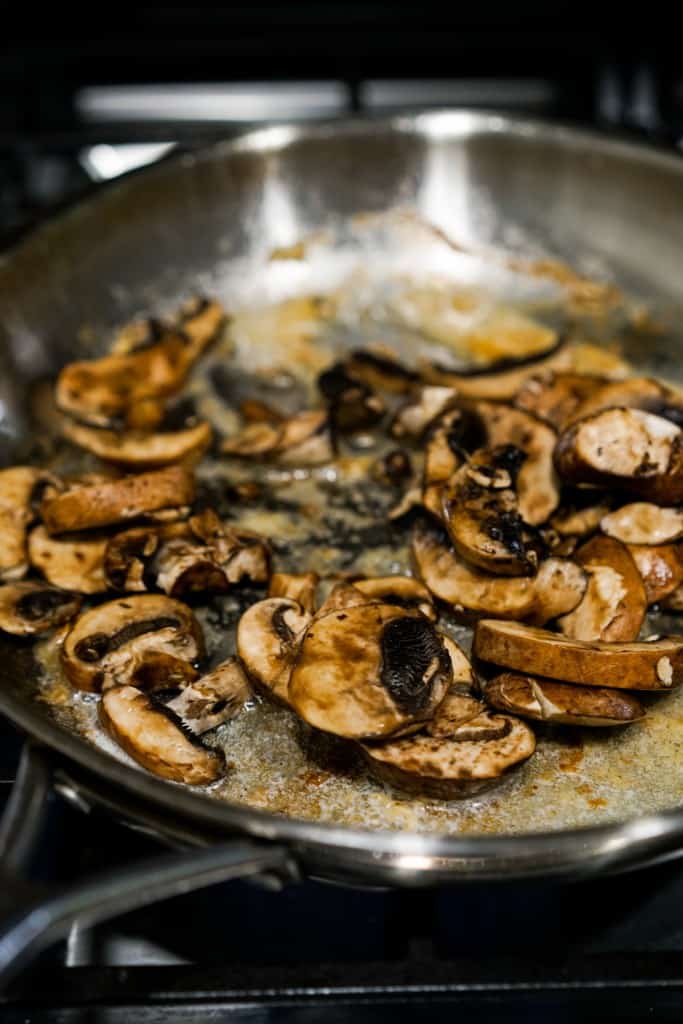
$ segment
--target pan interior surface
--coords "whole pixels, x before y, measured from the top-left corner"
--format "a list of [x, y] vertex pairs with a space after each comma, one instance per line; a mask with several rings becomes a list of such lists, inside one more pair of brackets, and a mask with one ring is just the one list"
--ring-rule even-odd
[[[41, 429], [41, 385], [67, 360], [103, 351], [113, 330], [130, 317], [167, 312], [195, 291], [218, 297], [235, 314], [229, 329], [192, 378], [188, 392], [199, 411], [226, 435], [236, 428], [230, 404], [261, 387], [261, 396], [286, 409], [311, 397], [316, 374], [347, 349], [382, 342], [412, 364], [421, 357], [468, 361], [451, 343], [450, 326], [478, 304], [534, 316], [549, 324], [628, 359], [636, 371], [680, 381], [681, 330], [683, 226], [672, 214], [683, 203], [683, 172], [675, 161], [575, 133], [493, 117], [445, 114], [373, 126], [362, 125], [298, 132], [274, 130], [135, 176], [44, 228], [0, 264], [3, 460], [9, 463], [27, 451], [65, 472], [90, 468], [70, 449], [34, 440]], [[551, 831], [613, 822], [680, 805], [683, 790], [679, 766], [683, 692], [653, 701], [645, 719], [623, 731], [538, 729], [539, 751], [529, 764], [480, 799], [447, 802], [402, 796], [373, 782], [359, 765], [339, 757], [333, 742], [310, 736], [290, 712], [259, 701], [215, 734], [231, 770], [205, 792], [212, 798], [293, 818], [361, 828], [459, 835]], [[386, 574], [410, 570], [407, 533], [387, 532], [384, 519], [394, 496], [373, 485], [371, 468], [386, 448], [355, 443], [344, 448], [341, 468], [296, 474], [259, 470], [273, 500], [234, 511], [228, 487], [254, 476], [254, 469], [214, 458], [205, 462], [199, 476], [221, 513], [272, 538], [278, 570]], [[120, 760], [128, 760], [98, 725], [96, 697], [71, 693], [50, 642], [38, 645], [27, 683], [28, 646], [2, 639], [0, 685], [33, 700], [38, 712]], [[232, 652], [238, 614], [259, 592], [240, 592], [197, 608], [214, 661]], [[561, 274], [535, 271], [561, 259], [585, 282], [600, 282], [602, 290], [568, 291]], [[649, 619], [643, 633], [680, 631], [674, 617]], [[442, 615], [441, 627], [467, 648], [471, 632]], [[444, 296], [458, 295], [455, 312], [444, 313]]]

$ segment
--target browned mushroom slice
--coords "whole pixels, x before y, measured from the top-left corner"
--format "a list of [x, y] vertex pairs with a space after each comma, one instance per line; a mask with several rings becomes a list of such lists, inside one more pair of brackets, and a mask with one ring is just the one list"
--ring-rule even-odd
[[481, 700], [473, 696], [472, 691], [474, 676], [470, 662], [462, 649], [449, 637], [442, 635], [442, 640], [450, 658], [453, 675], [453, 680], [446, 696], [435, 712], [434, 716], [426, 725], [425, 732], [432, 737], [449, 737], [457, 727], [479, 715], [486, 710]]
[[637, 502], [622, 506], [621, 508], [604, 516], [601, 521], [600, 526], [604, 533], [626, 544], [643, 545], [657, 545], [669, 543], [683, 537], [683, 509], [662, 507], [648, 502]]
[[66, 537], [53, 537], [48, 534], [44, 526], [37, 526], [30, 532], [28, 540], [28, 549], [31, 565], [41, 573], [48, 582], [59, 588], [85, 594], [95, 594], [106, 590], [108, 585], [104, 572], [104, 559], [108, 541], [106, 537], [70, 535]]
[[195, 296], [185, 302], [178, 312], [175, 319], [176, 324], [181, 330], [187, 342], [186, 351], [186, 358], [193, 363], [219, 335], [227, 319], [226, 311], [220, 303], [202, 296]]
[[482, 711], [479, 715], [455, 727], [449, 737], [437, 737], [421, 734], [380, 744], [361, 744], [369, 769], [376, 778], [406, 792], [443, 800], [458, 799], [475, 795], [496, 784], [513, 768], [527, 760], [535, 751], [535, 736], [526, 724], [509, 716]]
[[[408, 520], [414, 512], [423, 507], [423, 492], [421, 487], [415, 486], [410, 486], [397, 503], [388, 510], [387, 517], [390, 521], [396, 522], [403, 519]], [[439, 514], [441, 507], [441, 491], [439, 485], [438, 494]]]
[[605, 687], [578, 686], [535, 677], [520, 673], [506, 672], [497, 676], [485, 685], [485, 698], [494, 708], [536, 720], [591, 727], [619, 726], [629, 724], [644, 717], [645, 711], [640, 701], [631, 694]]
[[455, 388], [463, 398], [508, 401], [514, 398], [521, 387], [528, 378], [541, 372], [566, 368], [568, 353], [566, 343], [560, 339], [551, 350], [544, 354], [537, 355], [529, 359], [513, 360], [502, 360], [494, 364], [467, 373], [432, 363], [426, 363], [421, 368], [423, 378], [427, 383], [449, 386]]
[[531, 623], [540, 626], [561, 616], [574, 611], [584, 598], [588, 584], [588, 574], [582, 567], [568, 558], [548, 557], [541, 562], [534, 581], [535, 604], [531, 613], [524, 617]]
[[[91, 609], [80, 616], [66, 638], [62, 650], [62, 664], [71, 683], [79, 689], [97, 691], [116, 685], [131, 683], [138, 686], [138, 680], [143, 680], [145, 688], [155, 689], [172, 684], [166, 680], [174, 663], [180, 663], [177, 667], [181, 678], [197, 678], [192, 665], [203, 654], [203, 641], [200, 627], [189, 608], [179, 602], [161, 595], [136, 595], [108, 602]], [[162, 678], [157, 680], [157, 667]]]
[[407, 437], [415, 439], [421, 437], [431, 424], [457, 401], [458, 394], [456, 390], [450, 387], [432, 386], [427, 385], [423, 387], [403, 405], [399, 408], [392, 419], [390, 426], [390, 432], [394, 437], [401, 438]]
[[18, 466], [0, 471], [0, 580], [7, 581], [21, 579], [30, 566], [27, 551], [27, 529], [36, 517], [33, 506], [36, 493], [41, 487], [55, 478], [37, 468], [25, 466]]
[[226, 455], [240, 458], [262, 456], [286, 465], [316, 465], [329, 461], [334, 455], [334, 447], [331, 434], [329, 413], [321, 410], [307, 410], [277, 424], [263, 423], [251, 423], [239, 435], [222, 441], [221, 450]]
[[334, 585], [323, 602], [317, 610], [316, 617], [320, 618], [332, 612], [365, 605], [372, 603], [370, 598], [362, 593], [356, 586], [348, 582], [342, 582]]
[[432, 621], [436, 621], [438, 615], [434, 607], [432, 596], [427, 587], [412, 577], [400, 575], [361, 579], [353, 582], [353, 586], [363, 594], [369, 601], [387, 604], [391, 604], [416, 610]]
[[683, 404], [680, 396], [661, 382], [651, 378], [637, 377], [630, 377], [623, 380], [604, 382], [602, 386], [586, 396], [573, 412], [570, 422], [594, 415], [610, 408], [636, 408], [657, 414], [672, 420], [680, 425], [683, 418]]
[[210, 445], [212, 434], [210, 424], [203, 422], [183, 430], [152, 433], [137, 431], [117, 432], [99, 428], [86, 426], [65, 419], [62, 428], [64, 436], [80, 447], [115, 465], [136, 468], [152, 468], [165, 466], [182, 461], [197, 461]]
[[399, 487], [413, 477], [413, 469], [410, 456], [404, 449], [397, 448], [391, 450], [373, 465], [372, 474], [375, 479], [382, 484], [394, 487]]
[[572, 558], [588, 572], [588, 583], [582, 600], [574, 610], [558, 620], [558, 626], [564, 635], [577, 640], [590, 641], [597, 640], [614, 642], [635, 640], [638, 636], [647, 608], [646, 593], [640, 574], [627, 548], [618, 541], [598, 534], [575, 551]]
[[456, 551], [469, 562], [488, 571], [511, 576], [534, 575], [538, 566], [537, 538], [532, 535], [519, 514], [515, 486], [518, 470], [525, 457], [521, 450], [512, 445], [503, 445], [496, 448], [479, 450], [473, 454], [468, 462], [458, 470], [443, 490], [443, 519]]
[[58, 533], [75, 531], [100, 527], [126, 521], [191, 503], [194, 498], [194, 478], [192, 473], [184, 467], [174, 466], [160, 470], [87, 485], [75, 485], [57, 496], [45, 499], [41, 505], [41, 515], [49, 533]]
[[300, 574], [275, 573], [271, 576], [267, 596], [271, 598], [287, 598], [297, 602], [307, 614], [314, 615], [316, 607], [316, 593], [319, 581], [319, 574], [312, 572]]
[[396, 394], [406, 394], [413, 390], [420, 382], [420, 377], [416, 372], [405, 367], [399, 361], [380, 352], [359, 349], [352, 351], [346, 362], [346, 369], [350, 376], [365, 383], [378, 390]]
[[507, 405], [481, 401], [475, 404], [476, 412], [483, 422], [487, 433], [487, 445], [491, 447], [510, 444], [520, 449], [526, 456], [519, 468], [516, 479], [516, 487], [519, 512], [523, 520], [532, 525], [538, 525], [546, 521], [558, 506], [560, 497], [559, 482], [553, 464], [553, 454], [557, 438], [555, 432], [548, 426], [528, 413]]
[[614, 643], [577, 641], [548, 631], [508, 621], [481, 619], [475, 627], [473, 650], [476, 657], [500, 666], [535, 675], [590, 686], [598, 679], [601, 685], [623, 689], [646, 690], [666, 690], [683, 681], [683, 639], [671, 637], [646, 642]]
[[452, 680], [452, 670], [449, 656], [435, 627], [422, 616], [392, 605], [368, 604], [316, 617], [305, 633], [289, 682], [289, 699], [295, 711], [310, 725], [343, 737], [359, 739], [399, 734], [430, 718], [444, 697]]
[[288, 685], [294, 659], [303, 637], [304, 631], [311, 621], [311, 617], [296, 601], [286, 598], [268, 598], [254, 604], [243, 613], [238, 624], [236, 640], [237, 653], [250, 679], [263, 689], [278, 702], [289, 705]]
[[683, 584], [681, 584], [667, 596], [662, 605], [665, 610], [669, 612], [678, 613], [683, 612]]
[[103, 696], [100, 706], [100, 717], [103, 725], [121, 747], [139, 764], [154, 774], [163, 778], [192, 785], [208, 784], [219, 778], [224, 769], [224, 759], [219, 751], [203, 747], [199, 741], [190, 737], [165, 709], [154, 705], [149, 696], [132, 686], [124, 685], [111, 687]]
[[577, 492], [577, 500], [562, 505], [552, 517], [550, 521], [551, 526], [561, 538], [583, 538], [593, 533], [600, 527], [601, 523], [612, 507], [608, 500], [597, 500], [596, 493], [591, 488], [583, 492]]
[[422, 521], [417, 523], [413, 532], [412, 551], [418, 574], [435, 597], [447, 603], [456, 611], [467, 611], [475, 614], [494, 615], [508, 618], [521, 619], [532, 613], [536, 603], [535, 580], [528, 577], [499, 577], [470, 566], [456, 554], [444, 530], [436, 523]]
[[453, 409], [443, 414], [429, 429], [425, 445], [422, 484], [422, 503], [426, 509], [438, 519], [443, 519], [443, 486], [460, 467], [466, 457], [463, 447], [464, 420], [462, 410]]
[[658, 603], [671, 596], [683, 581], [683, 555], [679, 544], [648, 545], [628, 545], [629, 552], [635, 563], [644, 585], [648, 605]]
[[161, 539], [157, 527], [141, 527], [121, 532], [107, 541], [103, 558], [103, 570], [107, 584], [115, 590], [139, 592], [149, 589], [145, 578], [153, 556], [158, 548]]
[[525, 381], [514, 399], [514, 403], [518, 408], [530, 413], [547, 422], [557, 430], [562, 430], [582, 402], [603, 386], [607, 382], [603, 378], [565, 371], [560, 371], [531, 376]]
[[384, 402], [367, 384], [350, 376], [342, 363], [337, 363], [318, 377], [319, 390], [329, 406], [331, 418], [337, 430], [343, 433], [365, 429], [374, 425], [384, 416], [386, 409]]
[[171, 596], [179, 596], [188, 592], [224, 591], [246, 579], [259, 584], [268, 580], [270, 565], [270, 551], [264, 539], [251, 531], [239, 530], [222, 522], [213, 510], [207, 509], [199, 515], [191, 517], [187, 523], [170, 527], [164, 530], [151, 568], [159, 588]]
[[560, 476], [569, 483], [589, 483], [615, 487], [638, 495], [647, 500], [666, 505], [674, 505], [683, 501], [683, 433], [679, 427], [664, 418], [636, 409], [613, 408], [578, 421], [560, 436], [555, 452], [555, 463]]
[[73, 617], [80, 609], [81, 599], [79, 595], [61, 590], [43, 583], [26, 581], [10, 583], [0, 586], [0, 631], [22, 636], [29, 636], [46, 632], [52, 628], [63, 624]]
[[233, 657], [223, 662], [210, 672], [184, 687], [178, 695], [166, 702], [165, 706], [173, 712], [190, 732], [200, 736], [237, 716], [250, 698], [251, 692], [247, 678], [238, 660]]

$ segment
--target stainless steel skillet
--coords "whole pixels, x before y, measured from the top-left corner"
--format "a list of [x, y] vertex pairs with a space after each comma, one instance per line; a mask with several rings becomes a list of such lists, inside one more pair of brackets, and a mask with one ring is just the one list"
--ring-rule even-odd
[[[11, 462], [13, 446], [27, 429], [25, 396], [31, 382], [90, 350], [90, 339], [131, 315], [168, 303], [198, 287], [211, 292], [228, 274], [248, 276], [273, 248], [293, 243], [336, 218], [408, 206], [467, 245], [519, 247], [607, 273], [630, 289], [657, 302], [672, 318], [682, 303], [683, 165], [677, 157], [561, 127], [495, 115], [445, 111], [387, 121], [343, 122], [309, 128], [276, 127], [166, 163], [125, 179], [49, 223], [0, 260], [0, 383], [2, 459]], [[221, 843], [204, 856], [172, 869], [174, 883], [202, 872], [205, 881], [220, 875], [220, 863], [229, 861], [231, 873], [287, 866], [325, 878], [356, 883], [417, 885], [468, 879], [582, 875], [643, 865], [683, 849], [683, 809], [674, 808], [614, 825], [533, 834], [446, 836], [432, 833], [372, 832], [297, 819], [211, 799], [136, 771], [59, 726], [27, 693], [31, 653], [19, 645], [0, 644], [0, 709], [31, 737], [59, 753], [59, 785], [184, 842]], [[647, 365], [674, 376], [681, 352], [668, 333], [649, 342]], [[140, 877], [111, 882], [122, 907], [124, 890], [141, 900]]]

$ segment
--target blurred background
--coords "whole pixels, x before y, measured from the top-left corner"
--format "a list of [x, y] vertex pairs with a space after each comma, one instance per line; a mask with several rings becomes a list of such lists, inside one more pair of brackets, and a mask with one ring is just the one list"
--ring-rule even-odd
[[0, 60], [0, 234], [6, 240], [54, 206], [98, 182], [160, 157], [174, 146], [191, 146], [271, 121], [337, 117], [359, 112], [378, 114], [436, 106], [465, 106], [506, 110], [638, 133], [675, 146], [683, 132], [683, 83], [677, 35], [662, 3], [623, 5], [611, 15], [611, 4], [490, 2], [451, 5], [429, 2], [266, 3], [255, 1], [212, 7], [197, 5], [155, 6], [74, 12], [60, 4], [42, 13], [4, 4]]

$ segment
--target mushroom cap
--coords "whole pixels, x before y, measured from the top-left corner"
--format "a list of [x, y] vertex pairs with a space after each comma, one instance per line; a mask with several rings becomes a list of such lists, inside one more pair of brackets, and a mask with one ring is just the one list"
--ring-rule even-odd
[[572, 558], [588, 573], [587, 587], [580, 602], [571, 612], [558, 619], [558, 625], [563, 634], [576, 640], [631, 641], [638, 637], [647, 609], [646, 592], [638, 569], [627, 548], [618, 541], [603, 535], [596, 535], [575, 551]]
[[626, 544], [645, 545], [657, 545], [673, 542], [683, 537], [683, 508], [665, 508], [649, 502], [636, 502], [625, 505], [618, 509], [603, 516], [600, 523], [601, 530], [611, 537]]
[[487, 702], [496, 708], [532, 719], [556, 723], [594, 727], [616, 726], [629, 724], [644, 717], [645, 711], [640, 701], [632, 694], [605, 687], [578, 686], [546, 679], [538, 678], [521, 673], [507, 672], [497, 676], [486, 684], [484, 693]]
[[63, 668], [74, 687], [89, 691], [99, 691], [115, 685], [132, 683], [152, 689], [168, 684], [167, 677], [177, 675], [182, 678], [197, 677], [193, 665], [203, 654], [203, 641], [200, 626], [187, 606], [166, 596], [145, 594], [119, 598], [91, 609], [80, 616], [65, 639], [61, 652]]
[[617, 643], [579, 641], [542, 629], [502, 620], [482, 619], [476, 624], [473, 645], [473, 654], [482, 660], [513, 670], [592, 687], [597, 679], [603, 685], [620, 689], [647, 690], [667, 690], [683, 681], [683, 638], [665, 637], [654, 641]]
[[194, 475], [184, 467], [173, 466], [163, 469], [90, 484], [75, 485], [62, 493], [44, 500], [41, 506], [41, 515], [49, 533], [56, 534], [100, 527], [127, 521], [164, 510], [186, 505], [194, 501]]
[[306, 631], [289, 680], [289, 700], [295, 711], [309, 724], [340, 736], [358, 739], [395, 734], [431, 717], [445, 695], [452, 680], [452, 668], [443, 642], [431, 623], [422, 616], [392, 605], [368, 604], [316, 617]]
[[645, 590], [647, 605], [659, 603], [673, 594], [683, 581], [683, 551], [680, 544], [671, 544], [651, 545], [628, 545], [628, 550], [642, 579]]
[[380, 744], [363, 744], [361, 748], [372, 774], [380, 780], [407, 792], [439, 799], [459, 799], [477, 794], [497, 783], [513, 768], [527, 760], [534, 752], [536, 743], [532, 730], [519, 719], [482, 710], [478, 715], [455, 725], [449, 737], [420, 734]]
[[543, 560], [534, 579], [535, 602], [532, 612], [527, 616], [530, 622], [539, 626], [574, 611], [583, 599], [588, 585], [588, 575], [585, 569], [570, 559], [552, 556]]
[[115, 465], [131, 468], [146, 469], [157, 468], [188, 460], [197, 461], [211, 444], [212, 432], [210, 423], [202, 422], [179, 431], [161, 431], [154, 433], [139, 430], [118, 432], [84, 425], [65, 419], [61, 428], [64, 436], [78, 446]]
[[237, 653], [250, 679], [278, 702], [289, 706], [288, 687], [292, 664], [305, 630], [311, 621], [311, 616], [295, 601], [281, 596], [256, 602], [243, 613], [237, 626], [236, 645]]
[[40, 525], [31, 530], [28, 539], [28, 551], [31, 565], [42, 573], [47, 581], [57, 587], [85, 594], [93, 594], [105, 591], [108, 586], [104, 571], [104, 560], [109, 538], [89, 535], [79, 536], [71, 534], [65, 537], [54, 537], [49, 534], [44, 526]]
[[100, 718], [104, 726], [120, 746], [139, 764], [154, 774], [169, 780], [194, 785], [208, 784], [217, 780], [224, 770], [223, 755], [217, 750], [207, 749], [183, 731], [179, 724], [162, 708], [154, 705], [150, 697], [133, 686], [123, 685], [112, 687], [104, 693], [100, 705]]
[[29, 636], [45, 632], [70, 620], [80, 610], [81, 600], [80, 595], [59, 589], [41, 582], [25, 581], [10, 583], [0, 586], [0, 630], [9, 633], [20, 636]]
[[352, 585], [371, 601], [399, 606], [417, 610], [431, 621], [436, 621], [438, 614], [434, 607], [432, 595], [426, 586], [412, 577], [401, 575], [390, 575], [392, 576], [367, 578], [354, 581]]

